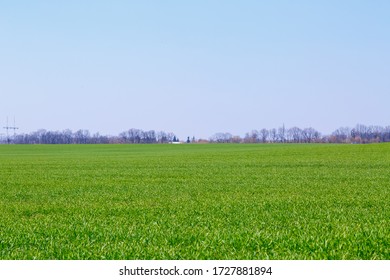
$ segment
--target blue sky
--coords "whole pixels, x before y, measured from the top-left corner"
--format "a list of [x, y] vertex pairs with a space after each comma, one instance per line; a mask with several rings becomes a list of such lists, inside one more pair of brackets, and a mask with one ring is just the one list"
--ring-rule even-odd
[[212, 1], [38, 1], [0, 1], [0, 124], [5, 125], [6, 117], [13, 121], [14, 116], [21, 132], [29, 132], [43, 128], [51, 130], [88, 129], [92, 132], [115, 135], [130, 128], [151, 129], [174, 132], [181, 138], [192, 136], [206, 138], [217, 132], [228, 132], [241, 136], [253, 129], [297, 126], [302, 128], [311, 126], [324, 133], [329, 133], [341, 126], [353, 126], [358, 123], [370, 125], [390, 125], [390, 1]]

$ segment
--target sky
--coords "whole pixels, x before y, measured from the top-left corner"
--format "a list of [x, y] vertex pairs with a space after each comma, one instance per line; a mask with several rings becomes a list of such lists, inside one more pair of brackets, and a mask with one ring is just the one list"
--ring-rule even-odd
[[39, 0], [0, 0], [0, 125], [5, 127], [7, 116], [11, 126], [15, 117], [18, 134], [41, 130], [85, 129], [107, 135], [116, 135], [131, 128], [172, 132], [183, 139], [188, 137], [207, 138], [218, 132], [227, 132], [241, 136], [254, 129], [285, 127], [313, 127], [326, 135], [343, 126], [352, 127], [359, 124], [390, 126], [390, 0], [365, 1], [355, 0], [284, 1], [246, 0], [146, 1], [116, 0], [112, 1], [86, 0], [49, 1]]

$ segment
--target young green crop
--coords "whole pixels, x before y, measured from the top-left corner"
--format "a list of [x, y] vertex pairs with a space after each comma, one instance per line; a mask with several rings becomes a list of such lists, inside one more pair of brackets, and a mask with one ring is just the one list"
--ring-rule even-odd
[[275, 145], [239, 145], [189, 145], [0, 145], [0, 259], [390, 259], [390, 144], [354, 145]]

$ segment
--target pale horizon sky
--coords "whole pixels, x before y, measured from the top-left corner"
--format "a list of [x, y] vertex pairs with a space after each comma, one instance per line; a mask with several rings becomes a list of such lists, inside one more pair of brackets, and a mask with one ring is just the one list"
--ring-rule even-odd
[[254, 1], [175, 1], [171, 0], [163, 1], [38, 1], [0, 1], [0, 125], [5, 127], [7, 115], [12, 126], [14, 117], [21, 133], [43, 130], [85, 129], [103, 134], [116, 135], [131, 128], [162, 130], [175, 133], [182, 139], [188, 137], [207, 138], [218, 132], [227, 132], [242, 136], [253, 129], [288, 127], [313, 127], [326, 135], [342, 126], [352, 127], [359, 124], [390, 126], [390, 1]]

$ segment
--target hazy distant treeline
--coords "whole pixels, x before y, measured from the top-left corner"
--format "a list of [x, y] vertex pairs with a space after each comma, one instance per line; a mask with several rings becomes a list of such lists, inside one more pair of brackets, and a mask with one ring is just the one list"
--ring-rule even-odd
[[[256, 130], [246, 133], [244, 137], [239, 136], [235, 136], [230, 133], [216, 133], [208, 139], [197, 139], [188, 137], [185, 142], [220, 143], [365, 143], [390, 142], [390, 126], [369, 126], [358, 124], [354, 128], [342, 127], [336, 130], [330, 135], [323, 135], [315, 129], [310, 127], [302, 129], [298, 127], [286, 128], [284, 126], [277, 128]], [[30, 133], [24, 134], [20, 134], [10, 137], [4, 137], [0, 139], [0, 143], [4, 144], [8, 143], [23, 144], [118, 144], [123, 143], [136, 144], [165, 143], [178, 142], [179, 140], [174, 133], [161, 131], [136, 129], [132, 128], [115, 136], [100, 135], [99, 133], [92, 134], [87, 130], [79, 130], [75, 132], [70, 130], [58, 131], [48, 131], [43, 129]]]
[[127, 143], [167, 143], [178, 140], [174, 133], [167, 133], [163, 131], [153, 131], [155, 130], [144, 131], [140, 129], [130, 129], [121, 133], [117, 136], [109, 136], [101, 135], [98, 133], [92, 134], [87, 130], [79, 130], [75, 132], [71, 130], [57, 131], [49, 131], [43, 129], [27, 134], [20, 134], [8, 138], [6, 137], [2, 139], [2, 143], [29, 144], [104, 144]]
[[342, 127], [336, 130], [330, 135], [323, 135], [315, 129], [310, 127], [302, 129], [298, 127], [286, 128], [283, 126], [277, 129], [275, 128], [269, 129], [253, 130], [245, 134], [244, 139], [239, 136], [234, 136], [230, 133], [215, 133], [209, 140], [210, 142], [221, 143], [365, 143], [386, 142], [390, 142], [390, 126], [383, 127], [381, 126], [369, 126], [358, 124], [354, 128]]

